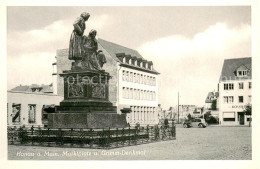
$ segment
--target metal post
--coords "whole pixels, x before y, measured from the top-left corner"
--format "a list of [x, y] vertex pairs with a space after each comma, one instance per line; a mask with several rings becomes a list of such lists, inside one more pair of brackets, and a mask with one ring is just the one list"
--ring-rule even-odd
[[178, 125], [179, 123], [179, 91], [178, 93]]

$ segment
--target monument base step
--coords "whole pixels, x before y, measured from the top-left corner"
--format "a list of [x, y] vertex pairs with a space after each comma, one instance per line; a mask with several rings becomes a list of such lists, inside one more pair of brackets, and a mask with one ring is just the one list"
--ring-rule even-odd
[[52, 113], [48, 114], [48, 128], [59, 129], [57, 128], [68, 129], [72, 129], [70, 128], [77, 129], [84, 129], [91, 128], [96, 129], [109, 128], [123, 128], [128, 127], [126, 120], [126, 115], [124, 114], [110, 113], [94, 113], [90, 112], [92, 113]]

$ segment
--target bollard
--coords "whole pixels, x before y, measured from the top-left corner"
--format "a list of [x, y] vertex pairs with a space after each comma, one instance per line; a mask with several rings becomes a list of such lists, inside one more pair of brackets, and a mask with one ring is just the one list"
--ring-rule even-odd
[[74, 143], [73, 132], [73, 128], [71, 128], [70, 133], [70, 142], [71, 142], [70, 146], [73, 147]]
[[118, 135], [118, 131], [119, 133], [118, 128], [116, 128], [116, 147], [118, 147], [118, 139], [119, 141]]

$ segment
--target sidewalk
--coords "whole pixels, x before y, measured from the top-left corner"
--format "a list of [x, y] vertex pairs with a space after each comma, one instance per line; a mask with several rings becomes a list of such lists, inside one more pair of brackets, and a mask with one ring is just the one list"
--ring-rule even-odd
[[[225, 125], [213, 124], [209, 124], [211, 125], [207, 125], [207, 127], [250, 127], [247, 125]], [[176, 126], [176, 128], [183, 128], [183, 124], [175, 124]], [[251, 126], [252, 128], [252, 125]]]
[[[206, 127], [250, 127], [247, 125], [223, 125], [215, 124], [211, 124]], [[251, 127], [252, 127], [252, 126], [251, 125]]]

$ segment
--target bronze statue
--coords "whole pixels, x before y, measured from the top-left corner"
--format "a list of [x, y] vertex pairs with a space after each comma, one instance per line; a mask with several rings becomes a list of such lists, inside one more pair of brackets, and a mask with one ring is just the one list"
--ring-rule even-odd
[[98, 46], [96, 38], [95, 38], [97, 33], [96, 30], [92, 30], [88, 33], [90, 34], [86, 37], [85, 35], [83, 39], [84, 56], [82, 60], [82, 65], [84, 69], [95, 70], [101, 70], [101, 68], [97, 59], [97, 52]]
[[98, 50], [97, 55], [97, 59], [101, 68], [102, 68], [105, 63], [107, 62], [105, 56], [102, 51], [103, 50]]
[[75, 60], [75, 62], [72, 62], [72, 70], [101, 70], [105, 62], [106, 64], [106, 59], [104, 54], [103, 54], [101, 50], [98, 51], [98, 44], [96, 38], [97, 31], [96, 30], [92, 30], [90, 31], [88, 36], [84, 36], [85, 26], [85, 21], [87, 21], [90, 16], [89, 14], [84, 12], [84, 13], [80, 14], [82, 15], [73, 23], [74, 29], [71, 35], [69, 49], [69, 59], [71, 60]]
[[83, 55], [83, 37], [85, 29], [85, 21], [87, 21], [91, 14], [84, 12], [79, 16], [81, 17], [77, 18], [73, 25], [74, 27], [74, 29], [71, 35], [69, 49], [69, 59], [72, 60], [81, 60]]

